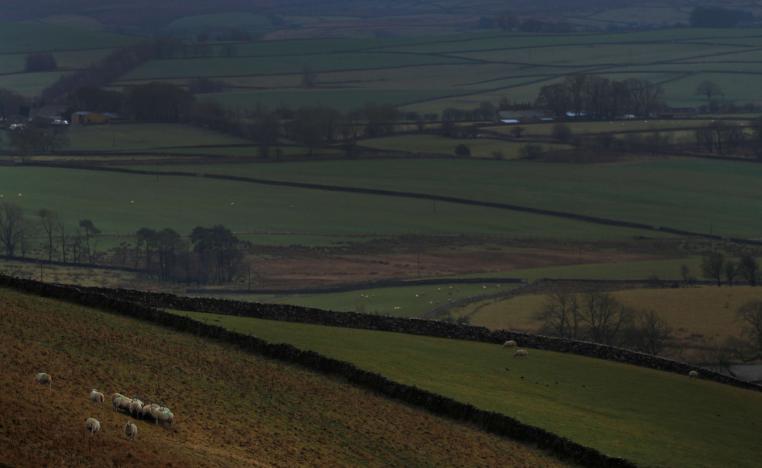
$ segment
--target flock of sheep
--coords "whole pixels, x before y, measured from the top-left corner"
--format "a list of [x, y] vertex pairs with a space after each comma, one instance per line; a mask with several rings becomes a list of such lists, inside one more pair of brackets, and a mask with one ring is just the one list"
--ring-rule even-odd
[[[152, 420], [158, 425], [159, 423], [172, 425], [174, 422], [174, 415], [170, 409], [155, 403], [144, 404], [142, 401], [136, 398], [129, 398], [119, 393], [114, 393], [111, 398], [113, 410], [125, 412], [135, 418]], [[85, 431], [92, 436], [101, 430], [101, 423], [96, 418], [88, 417], [85, 421]], [[128, 419], [123, 426], [123, 434], [130, 440], [134, 440], [139, 432], [136, 424]], [[52, 391], [52, 377], [46, 373], [42, 372], [35, 375], [35, 381], [39, 384], [48, 386], [50, 391]], [[104, 394], [93, 388], [89, 395], [90, 401], [97, 404], [102, 404], [105, 400]]]

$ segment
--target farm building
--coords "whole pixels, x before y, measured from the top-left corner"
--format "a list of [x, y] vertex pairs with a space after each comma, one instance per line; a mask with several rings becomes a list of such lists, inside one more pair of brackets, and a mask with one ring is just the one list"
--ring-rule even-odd
[[553, 121], [553, 117], [543, 111], [537, 110], [518, 110], [516, 111], [500, 111], [498, 114], [500, 122], [506, 124], [530, 123], [545, 122]]

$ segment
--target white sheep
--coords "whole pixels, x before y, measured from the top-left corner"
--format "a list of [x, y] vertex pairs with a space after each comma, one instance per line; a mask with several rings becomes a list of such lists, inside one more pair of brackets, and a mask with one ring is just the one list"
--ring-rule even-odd
[[509, 340], [505, 342], [504, 341], [503, 347], [506, 348], [513, 348], [517, 347], [517, 342], [514, 340]]
[[140, 400], [136, 398], [134, 398], [131, 402], [129, 407], [129, 411], [131, 415], [138, 416], [141, 414], [144, 403]]
[[690, 372], [689, 370], [688, 376], [691, 378], [698, 378], [699, 376], [699, 372], [695, 370], [691, 370]]
[[151, 416], [154, 420], [155, 424], [159, 425], [159, 422], [173, 424], [174, 415], [169, 408], [164, 407], [154, 404], [150, 406], [149, 412]]
[[105, 398], [103, 393], [96, 390], [97, 389], [92, 389], [89, 395], [89, 398], [92, 402], [97, 403], [103, 403]]
[[137, 435], [138, 431], [138, 429], [136, 425], [128, 420], [127, 420], [124, 426], [123, 427], [123, 431], [126, 437], [131, 440], [134, 440]]
[[114, 404], [115, 403], [117, 399], [122, 398], [126, 397], [125, 396], [119, 393], [115, 393], [111, 395], [112, 404]]
[[48, 374], [43, 372], [39, 372], [41, 373], [36, 374], [35, 379], [36, 383], [43, 385], [48, 385], [50, 390], [52, 391], [52, 377]]
[[513, 356], [514, 358], [521, 357], [527, 357], [528, 355], [528, 351], [524, 349], [518, 349], [514, 352]]
[[118, 397], [112, 401], [112, 406], [114, 411], [118, 411], [121, 410], [125, 411], [129, 413], [132, 401], [130, 398], [123, 396]]
[[142, 418], [154, 417], [152, 411], [156, 409], [160, 408], [160, 405], [153, 403], [149, 404], [147, 404], [143, 406], [141, 413]]
[[85, 428], [86, 432], [90, 433], [91, 436], [96, 433], [100, 431], [101, 427], [101, 426], [100, 422], [96, 419], [91, 417], [88, 417], [85, 421]]

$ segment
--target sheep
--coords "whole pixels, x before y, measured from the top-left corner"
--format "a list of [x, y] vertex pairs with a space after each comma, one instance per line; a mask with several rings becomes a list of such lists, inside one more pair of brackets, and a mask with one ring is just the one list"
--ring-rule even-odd
[[90, 393], [89, 398], [92, 402], [97, 403], [103, 403], [104, 401], [104, 394], [100, 392], [99, 393], [96, 389], [92, 389]]
[[504, 348], [513, 348], [517, 347], [517, 342], [514, 340], [507, 340], [503, 345]]
[[114, 411], [124, 410], [129, 413], [132, 401], [132, 399], [122, 396], [118, 397], [112, 401], [112, 406]]
[[155, 424], [159, 425], [159, 422], [166, 423], [173, 424], [174, 416], [170, 409], [156, 404], [151, 404], [149, 410], [149, 414], [154, 420]]
[[92, 435], [100, 431], [101, 427], [101, 426], [100, 422], [96, 419], [91, 417], [88, 417], [85, 421], [85, 428], [86, 432], [88, 432]]
[[117, 399], [122, 398], [126, 397], [125, 396], [119, 393], [115, 393], [111, 395], [112, 404], [114, 404], [115, 403]]
[[699, 376], [699, 372], [695, 370], [691, 370], [690, 372], [689, 370], [688, 376], [691, 378], [698, 378]]
[[48, 385], [50, 390], [52, 391], [52, 377], [48, 374], [43, 372], [39, 372], [41, 373], [36, 374], [35, 379], [36, 383], [43, 385]]
[[160, 408], [160, 405], [153, 403], [149, 404], [147, 404], [143, 406], [141, 413], [142, 418], [154, 417], [152, 411], [156, 409]]
[[142, 401], [136, 398], [133, 398], [129, 406], [129, 411], [131, 415], [138, 416], [141, 414], [143, 406], [144, 405]]
[[518, 349], [514, 352], [513, 356], [514, 358], [521, 357], [527, 357], [528, 355], [528, 351], [524, 349]]
[[128, 419], [123, 427], [123, 431], [126, 437], [130, 440], [134, 440], [137, 435], [138, 431], [137, 426], [133, 423], [130, 421]]

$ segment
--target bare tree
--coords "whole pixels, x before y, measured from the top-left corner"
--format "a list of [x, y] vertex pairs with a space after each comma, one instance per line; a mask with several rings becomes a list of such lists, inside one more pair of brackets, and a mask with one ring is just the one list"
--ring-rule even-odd
[[662, 352], [672, 337], [672, 330], [662, 318], [654, 311], [649, 310], [636, 312], [634, 323], [630, 330], [630, 334], [632, 339], [631, 346], [640, 351], [656, 355]]
[[702, 275], [706, 278], [715, 280], [718, 286], [721, 286], [722, 282], [723, 266], [725, 262], [724, 255], [718, 252], [712, 252], [703, 256], [701, 265]]
[[46, 237], [46, 247], [48, 255], [48, 261], [52, 262], [55, 249], [55, 232], [58, 225], [58, 216], [54, 211], [47, 209], [39, 209], [37, 213], [40, 225]]
[[729, 286], [733, 286], [734, 280], [738, 276], [739, 272], [739, 267], [735, 262], [728, 260], [724, 265], [724, 270], [726, 281]]
[[737, 312], [739, 318], [743, 321], [745, 326], [744, 331], [744, 335], [748, 338], [756, 353], [762, 353], [762, 301], [755, 301], [742, 306]]
[[545, 332], [551, 335], [574, 339], [580, 337], [582, 322], [581, 313], [577, 294], [568, 292], [559, 289], [549, 293], [546, 297], [546, 302], [544, 306], [537, 315], [537, 318], [543, 322], [543, 327]]
[[741, 277], [748, 282], [749, 285], [756, 286], [759, 273], [759, 266], [756, 260], [752, 255], [745, 254], [740, 257], [738, 264], [738, 272]]
[[632, 323], [633, 317], [633, 311], [627, 308], [619, 302], [609, 293], [595, 291], [584, 294], [582, 301], [582, 317], [587, 326], [591, 341], [599, 343], [613, 345], [619, 334], [624, 328]]
[[708, 107], [712, 107], [715, 97], [724, 95], [723, 91], [719, 85], [713, 81], [705, 80], [700, 83], [697, 87], [695, 93], [697, 95], [705, 96], [707, 100]]
[[23, 211], [18, 205], [8, 202], [2, 202], [0, 205], [0, 241], [6, 257], [14, 257], [18, 249], [21, 248], [26, 239], [27, 231]]
[[89, 262], [92, 263], [94, 259], [95, 253], [95, 245], [94, 238], [101, 232], [90, 219], [84, 219], [79, 221], [79, 227], [81, 228], [84, 235], [85, 244], [85, 248], [87, 252]]

